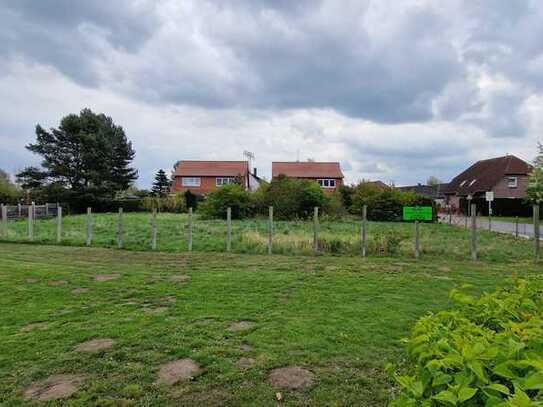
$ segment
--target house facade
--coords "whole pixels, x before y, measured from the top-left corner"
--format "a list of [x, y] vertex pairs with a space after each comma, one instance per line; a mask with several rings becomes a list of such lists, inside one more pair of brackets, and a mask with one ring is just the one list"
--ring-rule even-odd
[[493, 214], [507, 216], [517, 215], [522, 216], [530, 213], [530, 207], [525, 201], [529, 175], [534, 168], [528, 163], [512, 154], [500, 157], [478, 161], [453, 179], [445, 188], [443, 192], [447, 203], [453, 211], [458, 211], [462, 213], [468, 213], [469, 201], [477, 206], [477, 212], [488, 216], [489, 208], [486, 198], [486, 192], [493, 192], [494, 200], [491, 205]]
[[339, 162], [311, 162], [272, 162], [272, 177], [276, 177], [280, 175], [284, 175], [288, 177], [303, 179], [313, 180], [318, 183], [325, 192], [331, 193], [337, 190], [343, 183], [344, 176], [341, 170]]
[[247, 190], [256, 190], [259, 185], [259, 179], [256, 174], [256, 167], [251, 174], [247, 161], [201, 161], [184, 160], [176, 162], [172, 176], [172, 192], [184, 192], [188, 190], [197, 195], [205, 195], [224, 185], [238, 183]]

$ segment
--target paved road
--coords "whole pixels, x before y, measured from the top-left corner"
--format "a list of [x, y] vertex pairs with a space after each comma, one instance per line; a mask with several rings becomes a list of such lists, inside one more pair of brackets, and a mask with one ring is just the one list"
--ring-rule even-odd
[[[477, 217], [477, 228], [480, 229], [490, 230], [501, 233], [516, 234], [516, 224], [513, 222], [508, 222], [496, 220], [492, 218], [489, 229], [489, 221], [487, 217]], [[521, 236], [532, 238], [534, 237], [534, 228], [533, 224], [518, 223], [518, 234]], [[470, 219], [463, 216], [453, 215], [452, 217], [452, 224], [460, 226], [470, 225]], [[439, 221], [442, 223], [449, 223], [449, 215], [440, 215]], [[540, 237], [543, 241], [543, 224], [540, 227]]]

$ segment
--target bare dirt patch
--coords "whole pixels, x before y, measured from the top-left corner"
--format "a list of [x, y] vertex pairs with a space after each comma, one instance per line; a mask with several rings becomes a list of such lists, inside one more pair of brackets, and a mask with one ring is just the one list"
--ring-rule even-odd
[[38, 282], [39, 280], [35, 278], [26, 278], [25, 281], [26, 283], [31, 284]]
[[143, 310], [146, 314], [153, 315], [159, 315], [165, 313], [168, 309], [168, 307], [158, 307], [152, 308], [148, 307], [150, 308], [143, 308]]
[[438, 270], [441, 272], [447, 273], [451, 272], [451, 269], [447, 266], [443, 266], [438, 268]]
[[46, 322], [38, 322], [36, 323], [32, 323], [27, 325], [22, 328], [21, 327], [21, 332], [30, 332], [36, 330], [43, 330], [47, 329], [48, 325], [48, 323]]
[[251, 328], [255, 325], [253, 322], [249, 321], [239, 321], [231, 324], [228, 329], [231, 331], [235, 332], [247, 330]]
[[245, 370], [248, 369], [252, 367], [256, 364], [256, 360], [252, 358], [243, 357], [239, 359], [240, 360], [236, 363], [236, 367], [241, 370]]
[[55, 375], [41, 381], [32, 384], [24, 390], [24, 398], [28, 400], [32, 399], [45, 402], [55, 400], [68, 398], [77, 392], [86, 378], [86, 375], [72, 375], [66, 374], [64, 375]]
[[241, 344], [240, 347], [240, 351], [244, 353], [251, 352], [253, 349], [250, 345], [246, 344]]
[[161, 384], [172, 385], [180, 381], [185, 381], [190, 380], [200, 374], [204, 370], [195, 361], [189, 358], [185, 358], [167, 363], [161, 366], [158, 375], [157, 383]]
[[75, 351], [80, 352], [98, 352], [110, 348], [114, 345], [115, 341], [109, 338], [99, 338], [84, 342], [75, 347]]
[[180, 275], [176, 274], [169, 277], [169, 281], [174, 282], [179, 282], [177, 283], [186, 282], [188, 281], [192, 278], [188, 275], [184, 275], [182, 274]]
[[83, 288], [79, 287], [81, 288], [76, 288], [71, 291], [71, 293], [77, 295], [85, 293], [89, 291], [89, 289], [87, 288]]
[[101, 282], [106, 281], [114, 280], [120, 278], [120, 275], [118, 274], [100, 274], [95, 276], [95, 281]]
[[161, 298], [161, 301], [165, 301], [171, 303], [176, 303], [177, 299], [176, 296], [166, 296]]
[[68, 282], [65, 280], [53, 280], [48, 282], [48, 285], [53, 286], [57, 286], [66, 285]]
[[315, 377], [313, 373], [298, 366], [290, 366], [272, 370], [267, 380], [270, 385], [277, 387], [284, 387], [294, 389], [310, 388], [314, 383]]

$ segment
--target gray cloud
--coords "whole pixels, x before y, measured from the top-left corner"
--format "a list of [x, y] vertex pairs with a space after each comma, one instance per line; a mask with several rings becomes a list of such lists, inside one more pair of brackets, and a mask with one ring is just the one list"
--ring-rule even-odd
[[[484, 153], [527, 152], [543, 129], [543, 30], [543, 6], [538, 0], [448, 0], [443, 2], [354, 0], [336, 1], [239, 0], [213, 1], [140, 0], [136, 1], [0, 0], [0, 88], [16, 93], [21, 86], [37, 100], [10, 97], [0, 101], [0, 113], [10, 103], [27, 113], [27, 125], [18, 129], [7, 113], [0, 126], [0, 164], [12, 165], [16, 145], [10, 138], [29, 141], [29, 128], [45, 119], [55, 126], [62, 115], [90, 106], [120, 118], [121, 124], [140, 123], [130, 129], [139, 139], [138, 165], [147, 172], [181, 158], [221, 157], [227, 150], [231, 159], [242, 144], [267, 160], [293, 158], [300, 149], [303, 156], [343, 161], [351, 179], [368, 176], [419, 182], [434, 174], [446, 179]], [[62, 88], [62, 93], [55, 108], [49, 108], [49, 99]], [[168, 145], [179, 138], [178, 152]], [[168, 110], [168, 120], [154, 120]], [[144, 109], [147, 113], [146, 120], [136, 120]], [[28, 158], [25, 152], [16, 161]], [[168, 163], [158, 162], [167, 155]]]

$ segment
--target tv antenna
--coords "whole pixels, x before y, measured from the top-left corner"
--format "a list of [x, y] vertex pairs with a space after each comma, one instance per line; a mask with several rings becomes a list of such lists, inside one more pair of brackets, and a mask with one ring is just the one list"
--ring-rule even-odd
[[254, 153], [246, 150], [244, 150], [243, 154], [246, 159], [247, 159], [248, 163], [249, 170], [251, 170], [253, 166], [253, 163], [255, 159], [255, 157]]

